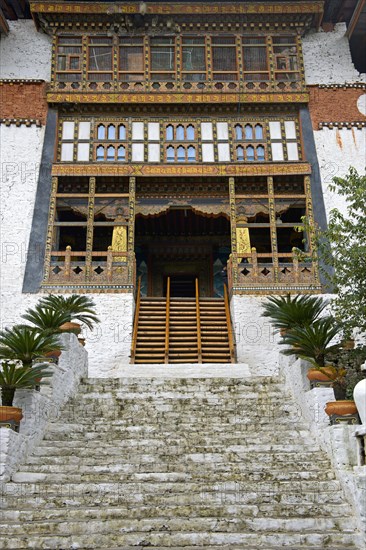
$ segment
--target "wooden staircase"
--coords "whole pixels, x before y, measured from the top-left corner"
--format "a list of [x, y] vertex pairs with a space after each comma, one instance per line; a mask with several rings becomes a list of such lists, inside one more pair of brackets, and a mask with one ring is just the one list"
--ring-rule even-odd
[[170, 298], [170, 278], [167, 279], [167, 298], [140, 298], [140, 285], [138, 285], [133, 338], [130, 363], [235, 363], [235, 354], [227, 290], [225, 286], [225, 298], [199, 298], [198, 281], [196, 279], [196, 296], [192, 298]]

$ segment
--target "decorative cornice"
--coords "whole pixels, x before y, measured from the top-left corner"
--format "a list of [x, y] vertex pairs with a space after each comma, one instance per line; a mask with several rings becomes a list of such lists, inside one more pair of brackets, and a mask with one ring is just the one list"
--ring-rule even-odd
[[42, 127], [42, 123], [41, 120], [37, 119], [17, 118], [0, 118], [0, 124], [4, 124], [6, 126], [17, 125], [15, 126], [19, 127], [24, 124], [25, 126], [29, 127], [33, 125], [35, 125], [38, 127]]
[[353, 83], [333, 84], [327, 84], [309, 85], [309, 87], [315, 87], [325, 89], [347, 89], [351, 88], [366, 89], [366, 83], [360, 82], [357, 82]]
[[46, 82], [45, 80], [39, 79], [0, 79], [0, 85], [7, 84], [21, 84], [19, 85], [26, 84], [42, 84]]
[[356, 127], [357, 129], [361, 129], [366, 126], [366, 121], [353, 121], [351, 122], [320, 122], [319, 125], [319, 130], [322, 130], [323, 128], [334, 129], [334, 128], [339, 129], [344, 129], [342, 128], [350, 129]]

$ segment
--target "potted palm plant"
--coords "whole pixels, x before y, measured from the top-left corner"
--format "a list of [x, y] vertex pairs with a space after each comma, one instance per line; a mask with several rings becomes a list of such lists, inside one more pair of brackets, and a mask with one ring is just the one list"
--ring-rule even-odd
[[50, 366], [46, 363], [40, 364], [33, 367], [25, 366], [19, 361], [2, 361], [0, 371], [0, 380], [1, 398], [2, 406], [0, 406], [0, 425], [6, 426], [18, 430], [20, 421], [22, 418], [22, 409], [17, 407], [13, 407], [14, 394], [17, 389], [25, 389], [34, 387], [38, 384], [40, 379], [48, 377], [52, 374], [46, 369]]
[[6, 328], [0, 332], [0, 359], [13, 360], [17, 360], [21, 362], [24, 367], [32, 367], [34, 360], [40, 357], [44, 357], [46, 353], [56, 350], [62, 350], [62, 347], [56, 334], [43, 333], [34, 328], [24, 325], [16, 325], [10, 329]]
[[[40, 307], [50, 309], [66, 315], [68, 319], [59, 327], [61, 331], [73, 332], [80, 335], [81, 329], [80, 323], [84, 324], [88, 329], [93, 330], [94, 324], [101, 322], [96, 315], [95, 305], [94, 301], [87, 296], [83, 295], [73, 295], [66, 297], [59, 295], [48, 295], [48, 296], [40, 300]], [[74, 321], [79, 321], [78, 323]]]
[[341, 328], [332, 317], [324, 317], [307, 326], [302, 327], [295, 326], [285, 334], [281, 343], [291, 346], [281, 352], [286, 355], [295, 355], [310, 362], [318, 371], [329, 376], [329, 371], [331, 374], [331, 384], [334, 390], [336, 401], [327, 403], [325, 411], [330, 417], [332, 425], [341, 421], [353, 422], [355, 417], [357, 420], [357, 409], [353, 400], [346, 399], [346, 369], [342, 367], [331, 364], [327, 361], [332, 354], [338, 353], [341, 348], [341, 343], [331, 343], [336, 339], [340, 337], [341, 332]]
[[285, 296], [271, 296], [263, 306], [262, 316], [270, 318], [273, 325], [284, 337], [285, 333], [295, 327], [306, 327], [318, 319], [328, 304], [322, 298], [309, 295], [300, 295], [292, 296], [289, 294]]

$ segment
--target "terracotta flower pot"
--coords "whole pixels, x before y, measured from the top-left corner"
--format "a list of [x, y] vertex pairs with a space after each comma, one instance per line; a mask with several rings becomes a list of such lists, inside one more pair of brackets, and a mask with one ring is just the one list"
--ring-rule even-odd
[[70, 332], [76, 334], [80, 334], [81, 330], [81, 325], [77, 323], [71, 322], [66, 322], [59, 327], [60, 331], [65, 332]]
[[0, 422], [7, 422], [12, 421], [18, 424], [23, 417], [22, 413], [22, 409], [20, 408], [9, 406], [0, 406]]
[[314, 380], [318, 381], [327, 382], [332, 382], [336, 376], [336, 375], [331, 368], [327, 367], [326, 367], [321, 371], [315, 368], [310, 368], [307, 373], [307, 377], [310, 381], [314, 381]]
[[348, 415], [353, 415], [357, 414], [357, 408], [355, 402], [350, 400], [338, 400], [340, 401], [327, 402], [326, 404], [325, 411], [328, 416], [337, 415], [341, 416]]
[[45, 357], [56, 358], [60, 357], [61, 353], [62, 353], [61, 350], [52, 350], [52, 351], [45, 353]]

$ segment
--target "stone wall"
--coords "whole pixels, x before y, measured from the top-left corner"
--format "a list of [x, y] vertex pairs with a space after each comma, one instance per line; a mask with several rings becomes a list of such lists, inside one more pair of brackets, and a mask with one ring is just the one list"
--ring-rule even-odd
[[49, 423], [57, 419], [63, 406], [72, 397], [77, 394], [81, 378], [87, 375], [87, 354], [74, 335], [68, 334], [60, 338], [65, 349], [60, 356], [58, 365], [50, 365], [48, 369], [54, 373], [41, 384], [39, 392], [32, 390], [16, 390], [13, 406], [22, 408], [23, 416], [18, 433], [5, 428], [0, 429], [0, 482], [8, 481], [11, 476], [33, 451], [42, 439]]

